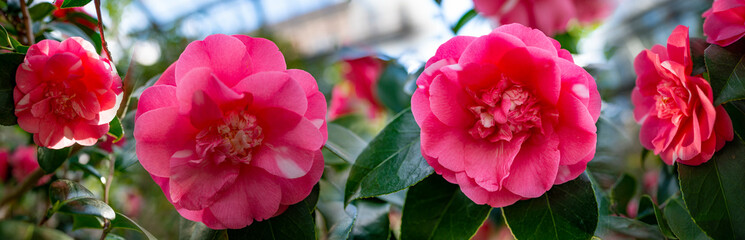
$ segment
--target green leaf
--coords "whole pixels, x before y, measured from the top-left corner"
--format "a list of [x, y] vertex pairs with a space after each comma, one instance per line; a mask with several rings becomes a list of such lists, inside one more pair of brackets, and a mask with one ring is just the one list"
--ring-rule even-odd
[[[13, 92], [16, 84], [16, 72], [20, 64], [24, 62], [25, 55], [14, 53], [5, 53], [0, 55], [0, 124], [6, 126], [15, 125], [17, 122], [17, 118], [15, 115], [15, 104], [13, 96]], [[0, 32], [4, 32], [3, 28]]]
[[739, 139], [745, 143], [745, 101], [734, 101], [723, 104], [724, 107], [732, 121], [734, 133], [736, 134]]
[[319, 190], [318, 185], [316, 185], [310, 195], [304, 200], [294, 205], [289, 206], [285, 212], [278, 216], [262, 221], [255, 221], [247, 227], [242, 229], [230, 229], [227, 233], [229, 239], [255, 239], [259, 240], [267, 239], [271, 240], [298, 239], [315, 239], [316, 235], [315, 230], [315, 225], [313, 211], [318, 198]]
[[61, 8], [84, 7], [82, 6], [84, 6], [91, 2], [91, 0], [64, 0], [63, 4], [62, 4]]
[[117, 212], [116, 214], [116, 218], [115, 219], [111, 221], [111, 227], [113, 228], [117, 228], [128, 229], [138, 231], [142, 233], [146, 236], [148, 240], [158, 240], [151, 233], [131, 219], [125, 215]]
[[680, 189], [676, 172], [676, 165], [672, 166], [666, 164], [662, 164], [658, 180], [657, 199], [658, 202], [664, 202], [671, 197], [679, 193]]
[[598, 223], [598, 207], [592, 186], [586, 174], [582, 175], [576, 179], [553, 187], [541, 197], [519, 201], [512, 205], [503, 208], [503, 215], [514, 236], [518, 239], [591, 239]]
[[[344, 212], [345, 216], [337, 221], [329, 230], [329, 234], [328, 239], [331, 240], [346, 240], [350, 237], [356, 221], [358, 214], [357, 207], [354, 205], [347, 205]], [[340, 205], [343, 206], [343, 204]]]
[[9, 240], [25, 240], [29, 239], [40, 240], [73, 240], [73, 238], [58, 230], [44, 227], [39, 227], [34, 224], [13, 220], [0, 221], [0, 239]]
[[112, 208], [102, 201], [94, 198], [81, 198], [77, 199], [71, 200], [62, 204], [57, 211], [70, 214], [85, 215], [95, 216], [104, 218], [109, 219], [114, 219], [116, 215]]
[[405, 240], [412, 239], [470, 239], [486, 219], [491, 209], [489, 205], [479, 205], [475, 203], [462, 193], [457, 185], [448, 182], [438, 175], [431, 175], [409, 189], [403, 209], [401, 228], [401, 239]]
[[411, 105], [411, 96], [404, 91], [404, 87], [409, 78], [408, 72], [406, 70], [403, 66], [394, 61], [389, 61], [381, 75], [377, 83], [377, 95], [383, 104], [394, 112], [399, 112], [404, 110]]
[[119, 117], [114, 117], [110, 123], [109, 122], [110, 128], [107, 134], [110, 136], [115, 137], [114, 143], [118, 142], [124, 135], [123, 128], [121, 123], [119, 119]]
[[332, 123], [328, 123], [328, 140], [325, 145], [326, 148], [344, 160], [352, 164], [367, 145], [367, 142], [351, 131], [339, 125]]
[[689, 240], [706, 240], [710, 239], [696, 224], [678, 198], [674, 198], [669, 201], [668, 200], [667, 205], [663, 211], [666, 218], [673, 233], [680, 239]]
[[745, 99], [745, 74], [745, 56], [731, 52], [726, 49], [712, 43], [705, 51], [705, 60], [715, 100], [714, 101], [714, 106], [734, 100]]
[[691, 59], [693, 64], [691, 76], [695, 76], [703, 73], [706, 71], [705, 58], [705, 50], [709, 45], [705, 39], [699, 38], [690, 38], [689, 43], [690, 43]]
[[463, 26], [464, 26], [471, 20], [478, 15], [474, 8], [464, 13], [461, 17], [456, 23], [456, 24], [451, 27], [452, 33], [457, 34]]
[[698, 166], [689, 166], [678, 163], [678, 172], [683, 199], [695, 222], [710, 236], [715, 239], [745, 239], [745, 200], [745, 165], [743, 161], [745, 157], [745, 145], [739, 141], [730, 141], [708, 161]]
[[420, 129], [415, 121], [410, 108], [396, 115], [390, 123], [376, 136], [359, 156], [352, 167], [345, 188], [345, 203], [349, 203], [352, 199], [372, 197], [398, 191], [415, 184], [431, 174], [433, 170], [421, 155], [420, 144]]
[[194, 222], [186, 219], [182, 217], [180, 220], [179, 233], [179, 240], [208, 240], [227, 239], [227, 230], [217, 230], [211, 229], [202, 223], [200, 222]]
[[40, 166], [46, 173], [54, 173], [56, 169], [60, 167], [68, 157], [72, 149], [69, 147], [61, 149], [52, 149], [44, 147], [39, 146], [37, 149], [37, 159]]
[[359, 240], [366, 240], [389, 239], [391, 232], [389, 228], [390, 224], [389, 219], [390, 204], [364, 200], [359, 200], [354, 202], [357, 207], [358, 214], [352, 230], [352, 239]]
[[53, 11], [57, 9], [56, 6], [50, 3], [46, 2], [41, 2], [30, 7], [28, 10], [30, 14], [33, 21], [39, 21], [50, 15]]
[[103, 220], [101, 218], [89, 215], [73, 215], [73, 228], [72, 226], [73, 231], [75, 230], [84, 228], [99, 229], [103, 228], [104, 224]]
[[91, 43], [95, 43], [94, 42], [91, 38], [86, 32], [76, 25], [71, 23], [61, 22], [52, 22], [48, 24], [49, 27], [60, 32], [65, 35], [67, 35], [73, 37], [73, 36], [80, 37], [86, 41]]
[[554, 37], [560, 44], [561, 48], [566, 50], [570, 52], [570, 53], [577, 54], [578, 52], [578, 45], [579, 41], [582, 37], [572, 31], [567, 31], [565, 32], [556, 34]]
[[8, 33], [6, 29], [1, 25], [0, 26], [0, 47], [4, 47], [11, 48], [13, 47]]
[[623, 217], [615, 216], [602, 216], [600, 221], [604, 221], [608, 228], [617, 233], [631, 237], [635, 239], [664, 239], [664, 237], [657, 227], [645, 223], [637, 220]]
[[115, 218], [115, 213], [112, 208], [102, 201], [98, 200], [93, 193], [78, 183], [63, 179], [61, 179], [51, 183], [49, 191], [49, 195], [52, 206], [47, 213], [47, 218], [57, 212], [69, 213], [70, 214], [96, 216], [111, 220]]
[[631, 175], [624, 173], [621, 177], [616, 183], [611, 190], [611, 199], [617, 213], [621, 213], [628, 216], [627, 209], [628, 204], [635, 194], [637, 185], [636, 181]]
[[[661, 210], [659, 208], [653, 201], [649, 195], [645, 195], [641, 198], [640, 202], [642, 202], [646, 204], [650, 204], [653, 210], [654, 217], [656, 218], [656, 221], [661, 233], [665, 235], [665, 237], [669, 238], [670, 239], [676, 239], [676, 238], [671, 229]], [[642, 203], [640, 203], [641, 207]]]

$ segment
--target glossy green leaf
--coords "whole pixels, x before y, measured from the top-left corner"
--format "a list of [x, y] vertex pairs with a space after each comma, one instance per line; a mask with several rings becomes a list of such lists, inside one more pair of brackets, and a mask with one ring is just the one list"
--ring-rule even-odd
[[352, 199], [372, 197], [398, 191], [415, 184], [431, 174], [433, 170], [422, 156], [420, 148], [420, 129], [415, 121], [410, 108], [396, 115], [390, 123], [376, 136], [359, 156], [352, 167], [345, 188], [345, 203], [349, 203]]
[[61, 149], [52, 149], [44, 147], [39, 146], [37, 149], [37, 159], [40, 166], [46, 173], [54, 173], [56, 169], [60, 167], [67, 159], [70, 153], [71, 149], [70, 147], [65, 148]]
[[[329, 234], [328, 239], [331, 240], [346, 240], [350, 237], [356, 221], [358, 214], [357, 207], [354, 205], [347, 205], [344, 212], [345, 216], [337, 221], [329, 230]], [[343, 204], [338, 205], [343, 207]]]
[[[608, 228], [614, 232], [631, 237], [634, 239], [658, 239], [662, 240], [664, 237], [657, 227], [645, 223], [637, 220], [623, 217], [615, 216], [603, 216], [599, 221], [604, 221]], [[566, 239], [572, 239], [571, 237]]]
[[672, 231], [679, 239], [688, 240], [706, 240], [710, 239], [696, 224], [685, 208], [680, 200], [675, 198], [669, 200], [663, 211], [665, 217], [668, 221]]
[[680, 192], [679, 188], [680, 189], [677, 176], [676, 166], [671, 166], [666, 164], [662, 164], [659, 175], [658, 179], [657, 200], [659, 202], [664, 202], [671, 197]]
[[704, 73], [706, 71], [705, 58], [705, 50], [709, 45], [704, 38], [690, 38], [689, 41], [690, 45], [691, 59], [693, 64], [692, 67], [692, 71], [691, 75], [694, 76]]
[[179, 240], [210, 240], [227, 239], [227, 230], [217, 230], [211, 229], [202, 223], [188, 220], [182, 217], [180, 220], [179, 229]]
[[49, 191], [49, 195], [51, 203], [55, 204], [59, 202], [63, 202], [80, 198], [96, 198], [96, 196], [89, 190], [83, 186], [75, 182], [69, 180], [63, 179], [55, 181], [50, 185]]
[[93, 0], [65, 0], [61, 7], [62, 8], [63, 8], [82, 7], [86, 5], [92, 1]]
[[337, 124], [329, 123], [328, 126], [328, 140], [325, 145], [326, 148], [342, 159], [350, 163], [354, 163], [354, 162], [365, 147], [367, 146], [367, 142], [351, 131]]
[[472, 9], [463, 14], [456, 23], [456, 24], [451, 27], [452, 33], [457, 34], [463, 26], [464, 26], [471, 20], [479, 14], [474, 10], [476, 9]]
[[698, 166], [689, 166], [678, 163], [678, 172], [683, 199], [695, 222], [711, 237], [715, 239], [745, 239], [745, 200], [745, 165], [743, 161], [745, 157], [745, 145], [739, 141], [730, 141], [708, 161]]
[[7, 240], [25, 240], [29, 239], [38, 240], [73, 240], [73, 238], [58, 230], [44, 227], [39, 227], [34, 224], [13, 220], [4, 220], [0, 222], [0, 239]]
[[52, 22], [46, 25], [50, 26], [49, 27], [54, 29], [64, 34], [64, 35], [80, 37], [84, 39], [85, 41], [93, 43], [94, 42], [88, 34], [78, 26], [74, 24], [65, 22]]
[[640, 201], [640, 207], [643, 203], [651, 205], [656, 222], [661, 233], [667, 238], [672, 239], [676, 239], [676, 238], [662, 212], [657, 205], [653, 201], [651, 197], [645, 194]]
[[116, 218], [115, 219], [111, 221], [111, 227], [114, 228], [118, 228], [134, 230], [140, 232], [144, 234], [148, 240], [158, 240], [151, 233], [131, 219], [125, 215], [117, 212], [116, 214]]
[[56, 6], [51, 3], [46, 2], [42, 2], [32, 6], [28, 9], [29, 13], [30, 14], [33, 21], [39, 21], [50, 15], [53, 11], [57, 9]]
[[731, 101], [745, 99], [745, 74], [745, 57], [714, 44], [711, 44], [705, 51], [705, 60], [714, 96], [714, 104], [717, 105]]
[[404, 87], [409, 78], [408, 72], [406, 70], [403, 66], [394, 61], [389, 61], [378, 80], [377, 85], [377, 95], [381, 102], [393, 112], [399, 112], [404, 110], [411, 105], [411, 96], [404, 91]]
[[73, 228], [72, 226], [73, 231], [75, 230], [84, 228], [99, 229], [103, 228], [104, 224], [104, 222], [101, 218], [89, 215], [73, 215]]
[[582, 175], [576, 179], [560, 185], [553, 186], [550, 190], [540, 197], [532, 199], [521, 200], [510, 206], [502, 208], [504, 217], [514, 236], [518, 239], [591, 239], [598, 223], [598, 207], [592, 186], [586, 174]]
[[[4, 53], [0, 55], [0, 125], [8, 126], [17, 124], [17, 118], [15, 115], [15, 105], [13, 96], [13, 92], [16, 84], [15, 76], [19, 65], [23, 63], [25, 56], [26, 55], [14, 53]], [[3, 28], [0, 32], [4, 32]]]
[[391, 232], [389, 228], [390, 224], [389, 219], [390, 204], [386, 203], [364, 200], [358, 200], [354, 203], [357, 207], [358, 215], [352, 230], [352, 239], [359, 240], [389, 239]]
[[108, 233], [105, 238], [105, 240], [127, 240], [123, 237], [115, 234]]
[[83, 215], [87, 215], [100, 217], [108, 219], [114, 219], [116, 215], [112, 208], [102, 201], [94, 198], [81, 198], [77, 199], [71, 200], [62, 204], [57, 211], [63, 213]]
[[403, 209], [401, 228], [401, 240], [428, 239], [470, 239], [486, 219], [491, 209], [488, 205], [477, 205], [465, 195], [461, 191], [457, 185], [448, 182], [438, 175], [431, 175], [409, 189]]
[[0, 47], [12, 48], [10, 37], [6, 29], [1, 25], [0, 26]]
[[741, 100], [739, 101], [735, 101], [729, 102], [723, 105], [728, 114], [732, 121], [733, 127], [734, 132], [739, 140], [745, 143], [745, 101]]
[[561, 48], [566, 50], [570, 52], [570, 53], [577, 54], [578, 52], [578, 46], [579, 40], [582, 38], [575, 32], [571, 31], [567, 31], [562, 33], [556, 34], [553, 38], [557, 40], [560, 44]]
[[262, 221], [255, 221], [247, 227], [242, 229], [230, 229], [227, 233], [229, 239], [253, 239], [262, 240], [266, 239], [271, 240], [298, 239], [315, 239], [315, 225], [313, 213], [316, 203], [318, 199], [319, 191], [318, 185], [316, 185], [310, 195], [300, 202], [296, 204], [289, 206], [285, 212], [278, 216]]
[[119, 119], [119, 117], [114, 117], [114, 118], [109, 124], [110, 128], [107, 134], [110, 136], [115, 138], [114, 142], [118, 142], [124, 135], [123, 128], [121, 123]]
[[616, 183], [611, 190], [611, 195], [612, 203], [615, 207], [615, 211], [618, 213], [621, 213], [628, 216], [627, 209], [628, 204], [634, 196], [636, 192], [637, 183], [635, 179], [631, 175], [627, 174], [623, 174], [619, 180]]

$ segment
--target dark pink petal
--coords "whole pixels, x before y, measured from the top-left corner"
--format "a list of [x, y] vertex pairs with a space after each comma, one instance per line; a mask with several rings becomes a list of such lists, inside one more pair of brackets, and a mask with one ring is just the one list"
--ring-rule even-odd
[[475, 37], [465, 36], [457, 36], [452, 38], [438, 47], [437, 51], [433, 57], [428, 60], [425, 66], [428, 67], [434, 63], [444, 59], [449, 59], [455, 62], [457, 62], [463, 52], [468, 46], [471, 43], [476, 39]]
[[269, 40], [261, 38], [254, 38], [242, 35], [232, 35], [242, 42], [246, 46], [246, 50], [251, 58], [255, 59], [252, 63], [252, 69], [254, 73], [266, 71], [281, 71], [286, 69], [286, 66], [284, 57], [275, 44]]
[[155, 85], [144, 90], [139, 99], [137, 111], [135, 117], [135, 121], [143, 114], [152, 110], [168, 107], [174, 107], [178, 106], [178, 103], [176, 95], [176, 87], [171, 85]]
[[507, 24], [496, 29], [493, 31], [499, 32], [506, 33], [514, 36], [519, 38], [526, 46], [530, 46], [539, 48], [549, 52], [553, 56], [558, 56], [557, 50], [561, 48], [555, 47], [553, 42], [551, 41], [552, 39], [548, 37], [541, 31], [537, 29], [533, 29], [519, 24]]
[[231, 187], [227, 189], [219, 196], [221, 200], [216, 202], [205, 211], [205, 223], [210, 222], [211, 219], [206, 216], [208, 212], [225, 227], [235, 229], [242, 228], [250, 224], [254, 221], [261, 221], [272, 217], [279, 208], [279, 204], [282, 199], [280, 186], [272, 180], [272, 176], [260, 169], [251, 167], [247, 168], [243, 168], [239, 176]]
[[173, 63], [164, 71], [156, 82], [155, 85], [167, 85], [176, 86], [175, 75], [176, 65], [177, 64]]
[[304, 90], [298, 82], [292, 78], [287, 73], [275, 71], [276, 72], [262, 72], [254, 74], [242, 80], [232, 88], [239, 93], [246, 92], [253, 94], [253, 106], [260, 108], [281, 108], [289, 110], [304, 116], [308, 106], [308, 100]]
[[537, 93], [544, 100], [548, 103], [554, 105], [558, 101], [561, 89], [561, 71], [557, 65], [556, 58], [552, 56], [546, 51], [533, 47], [515, 48], [507, 53], [510, 57], [503, 58], [497, 65], [506, 75], [514, 81], [520, 82], [527, 86], [534, 86]]
[[[491, 34], [477, 38], [471, 42], [463, 52], [460, 59], [458, 61], [459, 64], [464, 65], [467, 63], [496, 64], [500, 62], [508, 52], [516, 48], [524, 48], [525, 44], [521, 40], [514, 36], [505, 33], [497, 32], [492, 32]], [[510, 60], [513, 57], [509, 57]]]
[[102, 137], [108, 132], [109, 128], [109, 124], [94, 125], [89, 122], [85, 122], [81, 121], [76, 125], [74, 126], [72, 130], [74, 134], [74, 138], [76, 142], [82, 145], [86, 146], [90, 146], [96, 143], [98, 139]]
[[590, 152], [595, 150], [597, 139], [595, 121], [583, 104], [575, 96], [561, 95], [558, 105], [559, 115], [559, 123], [555, 126], [557, 136], [560, 141], [558, 148], [561, 158], [560, 165], [572, 165], [582, 160]]
[[489, 191], [497, 191], [502, 188], [505, 180], [511, 174], [510, 169], [514, 162], [522, 147], [525, 137], [521, 137], [515, 136], [510, 142], [500, 141], [493, 143], [483, 140], [466, 142], [464, 151], [465, 155], [465, 172], [469, 178], [472, 178], [476, 184]]
[[187, 150], [181, 150], [172, 156], [170, 160], [170, 192], [169, 192], [172, 202], [177, 203], [182, 207], [189, 210], [200, 210], [208, 207], [218, 200], [218, 192], [228, 188], [232, 185], [238, 176], [241, 167], [228, 162], [221, 164], [216, 164], [207, 159], [200, 159], [193, 151]]
[[677, 62], [685, 66], [685, 73], [691, 73], [692, 69], [692, 63], [690, 53], [688, 27], [680, 25], [675, 28], [671, 34], [668, 39], [667, 47], [670, 60]]
[[523, 198], [513, 193], [512, 193], [505, 188], [497, 191], [487, 191], [475, 183], [473, 179], [469, 178], [466, 174], [461, 172], [462, 173], [456, 173], [456, 178], [462, 192], [477, 204], [487, 204], [493, 207], [501, 207], [508, 206], [513, 204]]
[[218, 105], [213, 101], [211, 97], [207, 95], [204, 91], [198, 90], [194, 92], [192, 99], [192, 108], [189, 114], [190, 119], [193, 126], [199, 129], [206, 128], [217, 123], [222, 122], [223, 118], [223, 114], [220, 109]]
[[461, 86], [457, 83], [457, 79], [446, 78], [443, 74], [434, 79], [430, 88], [430, 95], [429, 99], [432, 112], [437, 118], [448, 126], [457, 127], [465, 127], [473, 125], [474, 119], [473, 114], [466, 109], [472, 104], [470, 98]]
[[470, 144], [472, 137], [462, 130], [454, 129], [445, 125], [441, 122], [433, 115], [429, 113], [428, 117], [419, 124], [422, 128], [421, 137], [421, 144], [422, 152], [426, 155], [433, 156], [438, 164], [447, 169], [454, 172], [460, 172], [464, 171], [466, 152], [466, 144]]
[[187, 46], [177, 62], [175, 71], [176, 83], [179, 86], [183, 85], [181, 82], [186, 75], [194, 69], [201, 68], [209, 68], [219, 80], [229, 87], [234, 86], [237, 82], [246, 77], [252, 72], [252, 61], [250, 57], [246, 57], [246, 45], [237, 38], [221, 34], [216, 34], [207, 37], [205, 40], [193, 42]]
[[230, 102], [243, 98], [243, 94], [238, 93], [232, 90], [215, 76], [210, 68], [199, 68], [191, 71], [185, 76], [183, 78], [176, 89], [177, 98], [179, 101], [179, 109], [183, 114], [191, 110], [193, 96], [195, 91], [203, 91], [214, 101], [219, 105], [223, 103]]
[[136, 152], [140, 163], [150, 174], [163, 177], [170, 177], [170, 160], [173, 154], [184, 149], [191, 150], [194, 146], [194, 135], [196, 135], [197, 130], [190, 125], [188, 117], [179, 115], [177, 107], [166, 107], [150, 111], [143, 114], [136, 120], [133, 134], [137, 142]]
[[517, 155], [511, 165], [510, 174], [504, 182], [506, 189], [518, 195], [528, 198], [533, 198], [541, 196], [553, 186], [558, 172], [560, 153], [558, 149], [559, 139], [559, 135], [549, 136], [543, 136], [539, 134], [534, 134], [525, 142]]
[[279, 204], [286, 205], [291, 205], [300, 202], [308, 196], [312, 190], [314, 185], [319, 181], [324, 169], [324, 164], [322, 152], [317, 150], [313, 159], [313, 164], [307, 175], [294, 179], [288, 179], [280, 177], [276, 177], [276, 181], [280, 186], [282, 190], [282, 199]]

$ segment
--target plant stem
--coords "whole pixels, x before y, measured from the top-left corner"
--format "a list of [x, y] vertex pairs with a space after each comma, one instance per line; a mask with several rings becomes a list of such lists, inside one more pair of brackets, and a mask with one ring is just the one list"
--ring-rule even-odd
[[41, 168], [38, 168], [27, 177], [18, 187], [14, 189], [8, 194], [1, 199], [0, 200], [0, 209], [7, 204], [21, 196], [35, 186], [40, 179], [46, 174]]
[[111, 184], [113, 181], [114, 174], [115, 168], [114, 169], [115, 165], [114, 155], [110, 153], [109, 158], [109, 166], [108, 177], [107, 175], [104, 191], [104, 201], [107, 205], [109, 202], [110, 190]]
[[101, 11], [100, 4], [101, 6], [101, 1], [99, 0], [94, 0], [98, 21], [98, 27], [101, 38], [102, 44], [102, 46], [106, 54], [107, 58], [111, 61], [113, 66], [113, 58], [112, 60], [111, 54], [108, 47], [108, 44], [105, 39], [103, 25], [102, 20], [103, 22]]
[[27, 44], [31, 45], [35, 43], [34, 36], [32, 28], [32, 23], [26, 2], [25, 0], [19, 0], [24, 23], [26, 28], [26, 32]]
[[101, 236], [100, 239], [100, 240], [104, 240], [109, 232], [111, 231], [110, 225], [110, 221], [107, 219], [103, 219], [105, 220], [104, 225], [103, 231]]

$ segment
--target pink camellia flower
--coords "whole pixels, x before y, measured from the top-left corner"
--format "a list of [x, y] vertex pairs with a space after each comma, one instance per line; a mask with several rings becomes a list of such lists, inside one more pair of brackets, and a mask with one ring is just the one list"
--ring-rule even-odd
[[108, 59], [99, 56], [91, 44], [78, 37], [73, 37], [60, 42], [52, 40], [44, 40], [30, 47], [23, 64], [18, 67], [16, 75], [16, 86], [14, 90], [15, 112], [20, 127], [33, 135], [34, 140], [37, 145], [55, 149], [63, 148], [77, 143], [86, 146], [91, 146], [108, 131], [110, 122], [114, 117], [122, 99], [121, 80]]
[[88, 19], [81, 17], [70, 17], [70, 14], [75, 13], [79, 13], [83, 14], [88, 15], [88, 14], [83, 7], [78, 7], [68, 8], [62, 9], [61, 7], [65, 0], [55, 0], [54, 4], [58, 9], [51, 14], [56, 18], [67, 22], [76, 23], [84, 26], [92, 30], [96, 30], [97, 23], [92, 22]]
[[705, 18], [703, 26], [704, 34], [708, 36], [707, 41], [712, 44], [716, 44], [722, 46], [727, 46], [741, 39], [745, 34], [745, 0], [715, 0], [711, 9], [704, 12], [702, 16]]
[[576, 9], [577, 19], [580, 23], [592, 23], [599, 20], [603, 19], [607, 17], [612, 13], [615, 8], [617, 4], [617, 0], [573, 0]]
[[526, 1], [518, 0], [473, 0], [476, 11], [502, 24], [519, 23], [543, 31], [545, 34], [550, 35], [566, 30], [568, 22], [576, 16], [574, 4], [571, 0], [530, 0]]
[[[36, 149], [38, 149], [34, 146], [22, 146], [15, 149], [15, 151], [11, 155], [9, 159], [9, 164], [11, 165], [13, 177], [19, 182], [23, 181], [29, 175], [40, 167], [38, 163]], [[38, 180], [37, 185], [42, 185], [48, 182], [51, 178], [51, 174], [44, 176]]]
[[101, 149], [107, 152], [112, 153], [114, 150], [114, 146], [120, 147], [120, 148], [124, 146], [125, 145], [127, 141], [126, 137], [121, 138], [120, 140], [115, 143], [114, 144], [115, 137], [113, 137], [109, 135], [107, 135], [104, 141], [99, 142], [97, 146]]
[[559, 43], [537, 30], [517, 24], [509, 24], [497, 28], [490, 34], [479, 37], [458, 36], [441, 45], [434, 57], [430, 58], [417, 82], [418, 88], [412, 97], [412, 110], [416, 121], [421, 128], [421, 146], [423, 155], [430, 165], [449, 182], [459, 184], [462, 191], [476, 203], [500, 207], [507, 206], [521, 199], [539, 197], [554, 185], [566, 182], [579, 176], [594, 155], [596, 142], [596, 122], [599, 116], [601, 102], [594, 79], [583, 69], [575, 64], [569, 52], [560, 48]]
[[148, 171], [180, 214], [187, 219], [202, 222], [212, 229], [242, 228], [256, 221], [264, 220], [281, 213], [289, 206], [303, 200], [320, 178], [324, 163], [320, 149], [327, 139], [326, 114], [326, 102], [313, 77], [303, 70], [287, 70], [283, 55], [270, 40], [237, 35], [231, 36], [218, 34], [190, 43], [177, 61], [168, 68], [154, 86], [145, 90], [141, 96], [135, 120], [136, 153], [142, 166]]
[[[345, 80], [342, 84], [335, 86], [332, 92], [332, 99], [329, 108], [329, 118], [334, 119], [341, 115], [347, 114], [353, 112], [359, 108], [363, 108], [367, 110], [368, 117], [372, 119], [376, 118], [384, 109], [382, 104], [377, 96], [377, 83], [384, 69], [385, 61], [368, 55], [367, 57], [352, 59], [347, 59], [343, 61], [343, 76]], [[350, 84], [354, 91], [350, 91]]]
[[7, 150], [5, 149], [0, 149], [0, 182], [4, 182], [6, 180], [8, 172], [8, 162], [9, 154]]
[[612, 12], [616, 5], [616, 0], [473, 0], [475, 10], [484, 15], [502, 24], [519, 23], [530, 27], [539, 29], [548, 35], [553, 35], [565, 31], [571, 19], [576, 19], [581, 23], [591, 23], [606, 17]]
[[671, 165], [676, 162], [688, 165], [698, 165], [709, 160], [715, 152], [723, 147], [725, 142], [733, 139], [733, 130], [731, 121], [723, 106], [713, 106], [713, 95], [711, 86], [701, 75], [695, 76], [690, 76], [692, 72], [692, 63], [689, 44], [688, 28], [680, 24], [672, 33], [668, 39], [667, 48], [660, 45], [655, 45], [649, 50], [642, 51], [636, 58], [634, 64], [637, 76], [636, 86], [632, 92], [632, 102], [635, 107], [634, 114], [635, 120], [641, 124], [640, 139], [642, 146], [653, 151], [661, 157], [663, 161]]

